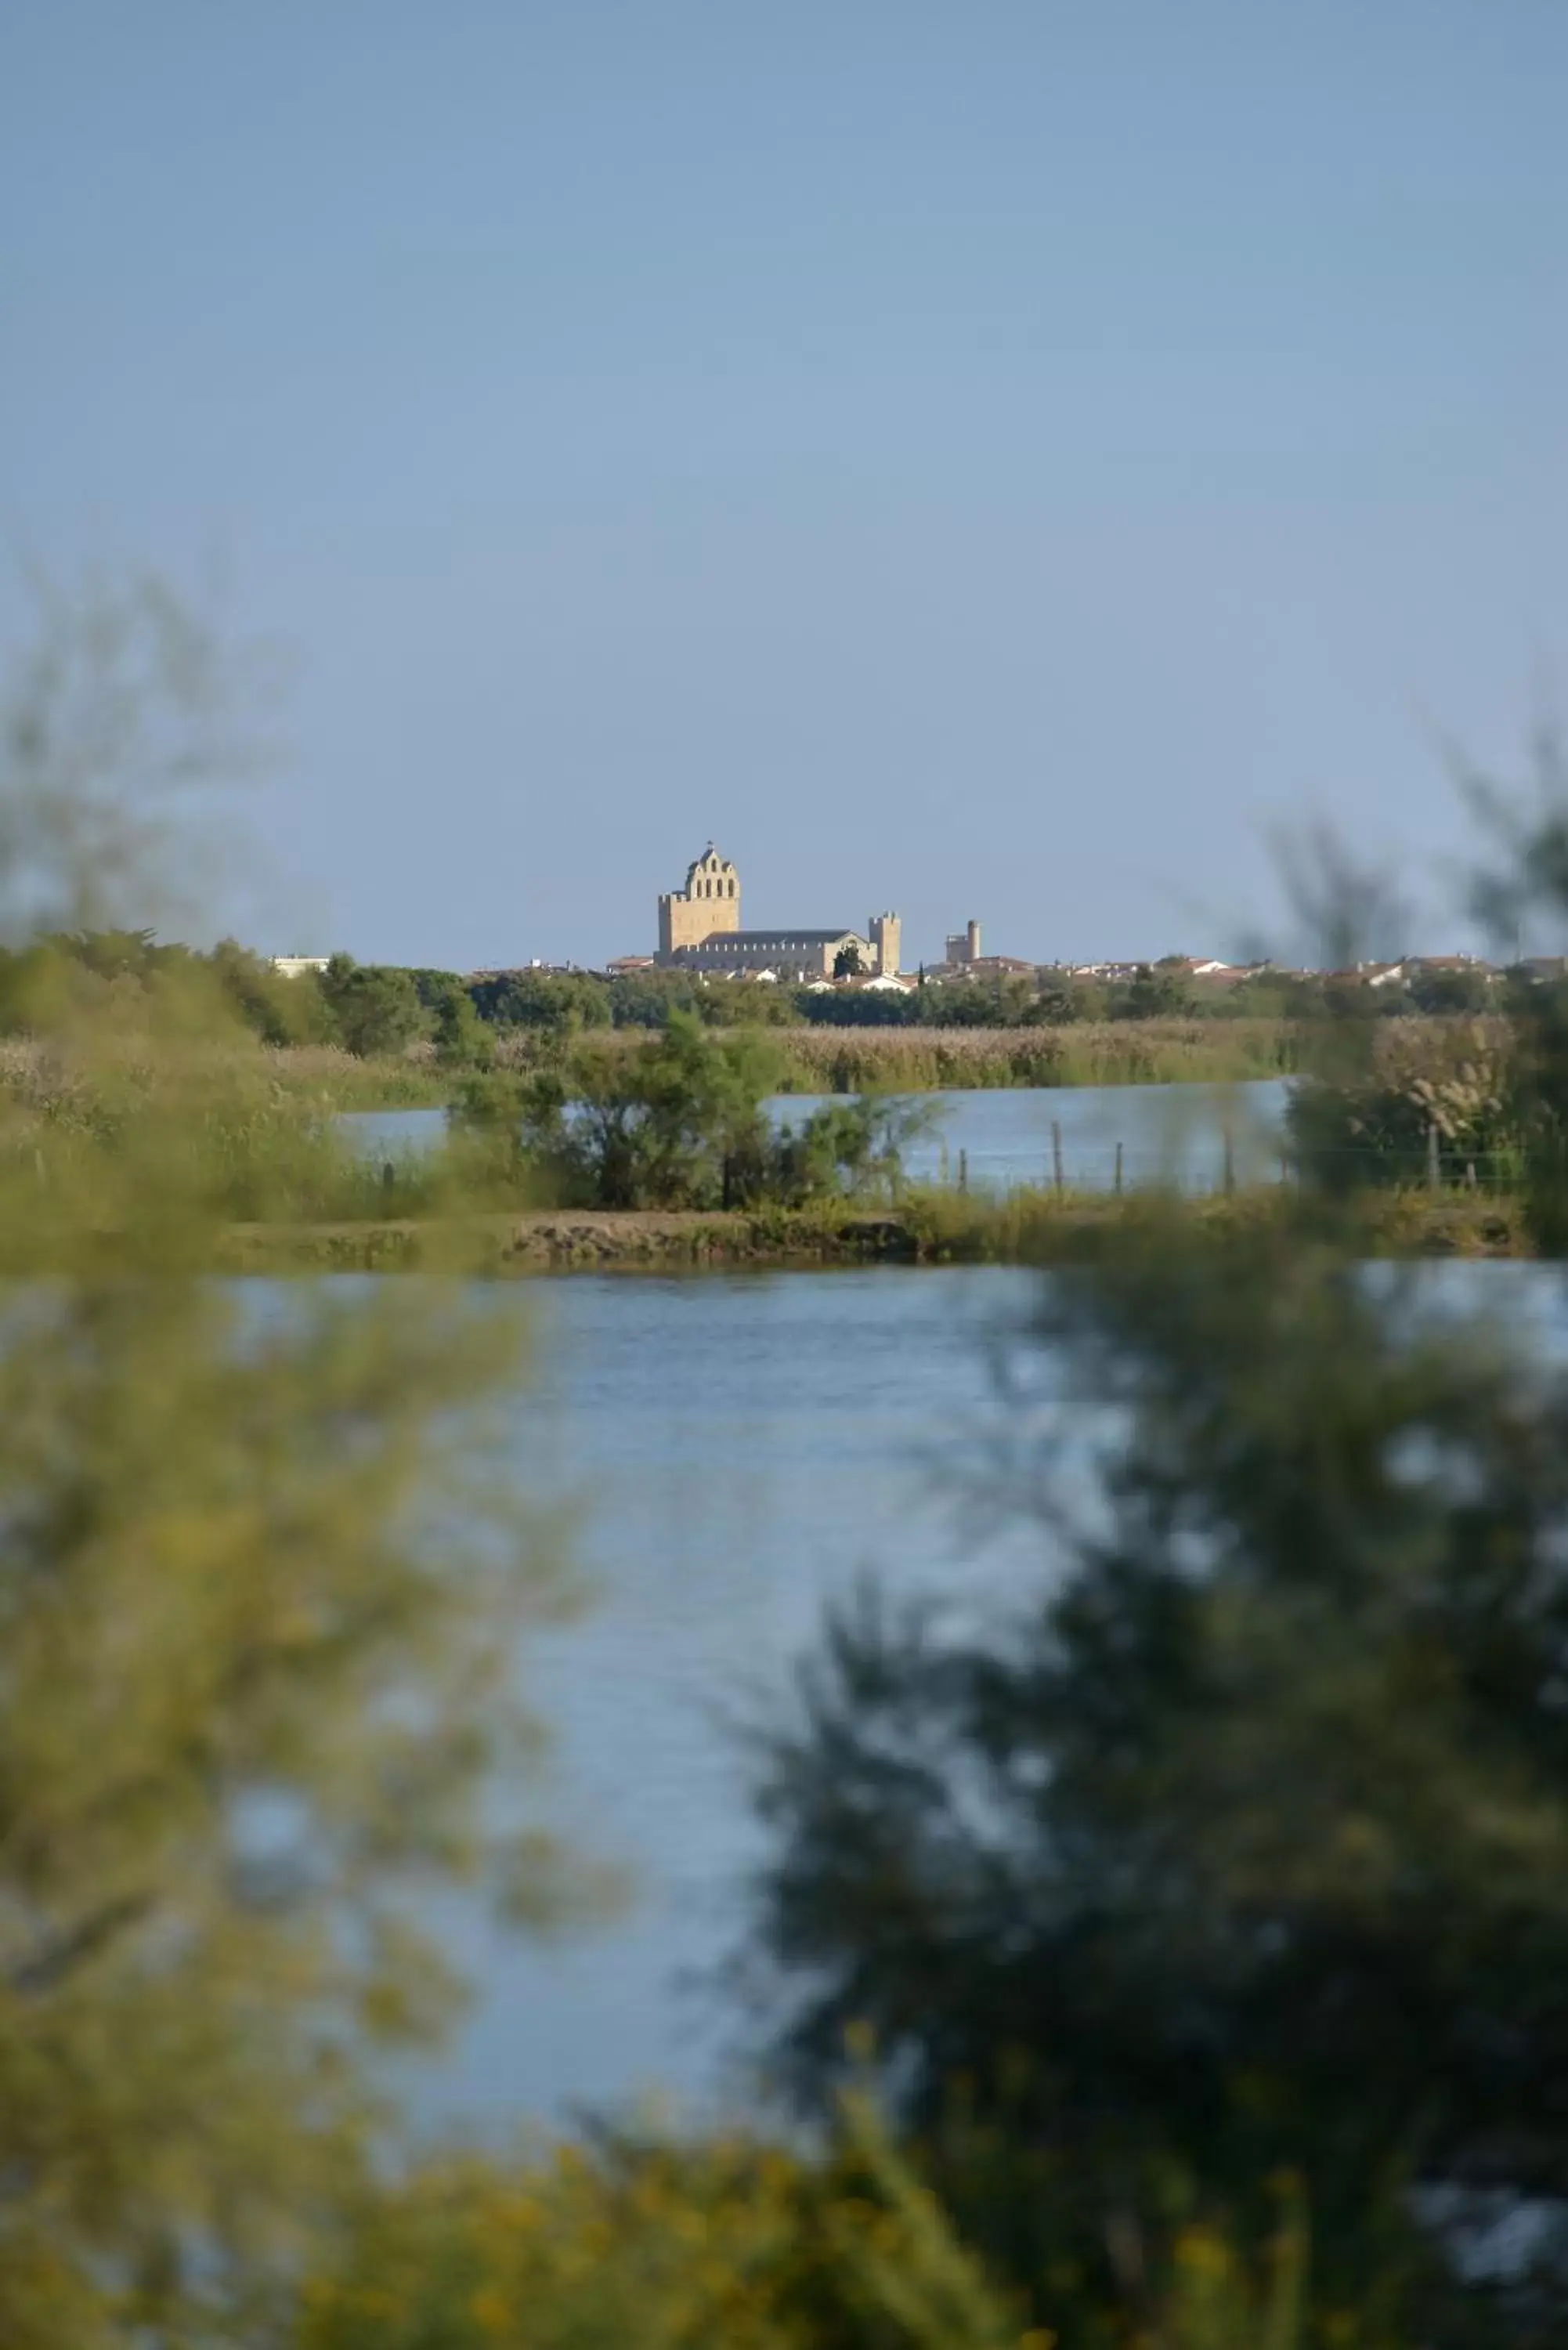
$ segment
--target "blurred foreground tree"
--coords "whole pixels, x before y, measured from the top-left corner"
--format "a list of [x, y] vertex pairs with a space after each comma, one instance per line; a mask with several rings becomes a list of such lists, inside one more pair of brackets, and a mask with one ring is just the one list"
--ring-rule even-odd
[[275, 683], [276, 652], [257, 641], [239, 641], [214, 618], [155, 575], [92, 579], [78, 593], [43, 577], [32, 579], [38, 626], [0, 681], [0, 923], [11, 937], [93, 931], [162, 920], [196, 908], [210, 849], [211, 793], [252, 770], [262, 755]]
[[[1075, 1438], [1098, 1461], [1098, 1503], [1084, 1523], [1052, 1512], [1061, 1573], [1038, 1607], [987, 1635], [867, 1605], [842, 1617], [805, 1681], [801, 1717], [775, 1741], [763, 1800], [778, 1853], [761, 1887], [760, 1941], [788, 2005], [780, 2058], [809, 2105], [828, 2096], [855, 2028], [872, 2033], [904, 2118], [963, 2145], [954, 2093], [980, 2136], [999, 2128], [1018, 2158], [971, 2209], [958, 2163], [949, 2182], [979, 2241], [1032, 2268], [1048, 2247], [1006, 2241], [1030, 2206], [1054, 2256], [1106, 2271], [1111, 2221], [1135, 2241], [1158, 2242], [1173, 2179], [1243, 2222], [1282, 2162], [1304, 2173], [1324, 2288], [1363, 2310], [1393, 2276], [1433, 2342], [1472, 2339], [1458, 2247], [1466, 2230], [1529, 2211], [1542, 2272], [1510, 2282], [1505, 2341], [1547, 2341], [1568, 2312], [1568, 1382], [1490, 1319], [1356, 1267], [1305, 1229], [1209, 1242], [1157, 1217], [1114, 1263], [1052, 1279], [1034, 1334], [1064, 1392], [1085, 1399]], [[1052, 1439], [1023, 1445], [1010, 1470], [1051, 1490]]]
[[[555, 1542], [516, 1492], [503, 1406], [524, 1371], [520, 1312], [434, 1283], [236, 1292], [209, 1279], [217, 1222], [233, 1208], [235, 1166], [264, 1194], [275, 1161], [337, 1145], [271, 1097], [258, 1048], [207, 965], [170, 967], [125, 1001], [82, 1007], [25, 948], [36, 1051], [0, 1097], [0, 1225], [10, 1281], [0, 1302], [0, 2341], [10, 2350], [244, 2339], [271, 2282], [369, 2152], [378, 2111], [364, 2061], [374, 2046], [422, 2041], [450, 2017], [459, 1989], [420, 1916], [432, 1891], [463, 1881], [522, 1918], [551, 1913], [567, 1872], [493, 1791], [538, 1744], [517, 1690], [517, 1630], [569, 1598]], [[34, 693], [27, 727], [8, 738], [0, 885], [22, 941], [30, 907], [78, 910], [155, 891], [166, 843], [98, 785], [119, 739], [108, 725], [61, 767], [49, 698]], [[132, 743], [158, 736], [158, 712], [122, 712]], [[163, 600], [158, 619], [177, 649], [187, 635]]]
[[[1543, 1330], [1562, 1325], [1561, 1274], [1499, 1266], [1469, 1281], [1367, 1263], [1355, 1202], [1313, 1188], [1220, 1229], [1150, 1203], [1128, 1213], [1097, 1259], [1042, 1282], [1002, 1452], [976, 1487], [1037, 1516], [1049, 1575], [1034, 1602], [992, 1622], [863, 1602], [840, 1613], [768, 1750], [760, 1798], [774, 1851], [759, 1882], [753, 1957], [783, 2073], [809, 2110], [828, 2111], [848, 2036], [869, 2035], [898, 2112], [931, 2140], [938, 2176], [972, 2237], [1015, 2276], [1059, 2266], [1127, 2290], [1194, 2209], [1253, 2235], [1266, 2181], [1282, 2165], [1299, 2169], [1314, 2220], [1315, 2337], [1333, 2341], [1335, 2311], [1432, 2345], [1551, 2345], [1568, 2338], [1568, 1376]], [[1536, 1232], [1550, 1250], [1568, 1232], [1568, 1032], [1558, 986], [1527, 983], [1507, 1061]], [[1568, 911], [1568, 831], [1559, 800], [1520, 831], [1507, 894]], [[1355, 1004], [1322, 1038], [1321, 1085], [1361, 1086], [1372, 1063], [1371, 1016]], [[1349, 943], [1370, 901], [1352, 892], [1336, 935]]]

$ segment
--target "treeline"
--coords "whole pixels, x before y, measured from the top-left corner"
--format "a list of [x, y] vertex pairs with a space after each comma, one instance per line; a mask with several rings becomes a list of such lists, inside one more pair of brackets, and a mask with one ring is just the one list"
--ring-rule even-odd
[[1079, 978], [1044, 966], [1035, 972], [918, 983], [907, 992], [844, 988], [832, 991], [731, 982], [707, 982], [678, 970], [607, 976], [587, 972], [507, 972], [463, 982], [448, 973], [415, 972], [415, 983], [463, 986], [484, 1024], [497, 1030], [570, 1027], [595, 1028], [662, 1025], [672, 1008], [693, 1013], [708, 1025], [808, 1024], [841, 1027], [981, 1028], [1044, 1027], [1172, 1019], [1225, 1022], [1333, 1017], [1355, 1003], [1379, 1017], [1483, 1013], [1498, 1002], [1503, 982], [1482, 968], [1411, 971], [1407, 977], [1373, 988], [1355, 977], [1262, 970], [1238, 981], [1192, 978], [1176, 958], [1115, 978]]
[[470, 977], [435, 969], [363, 964], [336, 954], [324, 971], [284, 977], [266, 958], [230, 939], [205, 951], [158, 941], [150, 930], [62, 933], [0, 955], [0, 1034], [29, 1027], [40, 991], [108, 1002], [179, 979], [204, 978], [252, 1032], [269, 1045], [331, 1045], [365, 1058], [390, 1056], [424, 1044], [449, 1066], [484, 1066], [504, 1035], [566, 1037], [585, 1031], [661, 1029], [679, 1013], [715, 1028], [773, 1026], [939, 1030], [1027, 1030], [1155, 1022], [1252, 1023], [1472, 1014], [1500, 1008], [1526, 974], [1491, 974], [1482, 968], [1419, 971], [1375, 989], [1353, 978], [1264, 971], [1233, 983], [1191, 978], [1175, 960], [1140, 967], [1126, 979], [1080, 979], [1052, 972], [918, 984], [904, 993], [709, 982], [678, 970], [610, 975], [524, 969]]
[[364, 1058], [400, 1054], [416, 1044], [431, 1043], [442, 1056], [462, 1063], [482, 1054], [486, 1032], [470, 994], [456, 975], [358, 963], [347, 954], [334, 955], [325, 971], [286, 976], [268, 959], [228, 938], [208, 951], [159, 941], [151, 929], [54, 933], [0, 952], [0, 1035], [19, 1035], [49, 1026], [66, 1012], [112, 1014], [119, 1007], [133, 1016], [174, 993], [202, 995], [270, 1046], [336, 1045]]

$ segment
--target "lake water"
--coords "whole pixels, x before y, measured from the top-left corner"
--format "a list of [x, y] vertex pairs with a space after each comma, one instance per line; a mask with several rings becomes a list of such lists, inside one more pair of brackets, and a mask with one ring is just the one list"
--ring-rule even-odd
[[[1216, 1189], [1223, 1180], [1228, 1151], [1239, 1181], [1276, 1175], [1288, 1081], [1276, 1079], [1230, 1085], [1174, 1085], [959, 1090], [913, 1097], [930, 1110], [933, 1127], [906, 1152], [906, 1169], [915, 1180], [957, 1181], [961, 1165], [971, 1185], [997, 1190], [1051, 1182], [1059, 1145], [1064, 1180], [1075, 1188], [1110, 1188], [1115, 1183], [1119, 1144], [1123, 1180], [1129, 1185], [1170, 1180], [1189, 1190]], [[445, 1112], [426, 1109], [348, 1114], [343, 1124], [367, 1152], [390, 1154], [432, 1147], [444, 1132]], [[826, 1098], [797, 1095], [776, 1097], [768, 1107], [779, 1124], [797, 1122]]]
[[722, 1717], [763, 1692], [779, 1693], [828, 1602], [873, 1570], [901, 1589], [975, 1593], [1018, 1586], [1036, 1562], [1037, 1543], [1014, 1526], [982, 1536], [944, 1482], [990, 1405], [987, 1340], [1028, 1305], [1032, 1276], [1006, 1269], [877, 1270], [670, 1279], [574, 1275], [502, 1293], [537, 1320], [543, 1384], [516, 1406], [518, 1450], [535, 1486], [587, 1501], [578, 1552], [598, 1590], [588, 1617], [531, 1643], [526, 1683], [556, 1736], [543, 1814], [584, 1851], [633, 1870], [632, 1905], [615, 1926], [548, 1948], [486, 1929], [460, 1906], [441, 1924], [483, 1994], [460, 2040], [413, 2084], [425, 2116], [496, 2125], [660, 2088], [700, 2100], [721, 2088], [724, 2034], [736, 2020], [684, 1980], [712, 1966], [734, 1939], [742, 1880], [756, 1853], [737, 1743]]
[[[530, 1643], [526, 1682], [556, 1742], [542, 1812], [584, 1852], [633, 1869], [636, 1898], [615, 1925], [548, 1949], [490, 1930], [457, 1904], [435, 1920], [480, 1990], [457, 2042], [411, 2080], [414, 2110], [427, 2122], [499, 2129], [660, 2088], [700, 2106], [737, 2085], [725, 2056], [739, 2021], [732, 2009], [690, 1986], [734, 1943], [746, 1874], [759, 1850], [747, 1806], [744, 1762], [724, 1716], [786, 1688], [792, 1664], [812, 1642], [826, 1606], [870, 1570], [898, 1591], [936, 1594], [960, 1607], [1022, 1596], [1053, 1571], [1044, 1536], [958, 1488], [986, 1455], [976, 1439], [993, 1420], [995, 1346], [1027, 1314], [1036, 1277], [1011, 1268], [877, 1269], [676, 1278], [567, 1275], [501, 1290], [497, 1307], [535, 1318], [542, 1383], [514, 1404], [517, 1454], [533, 1486], [586, 1503], [578, 1549], [599, 1596], [587, 1618]], [[1431, 1266], [1429, 1281], [1466, 1295], [1480, 1282], [1510, 1317], [1556, 1315], [1560, 1293], [1552, 1276], [1527, 1263]]]

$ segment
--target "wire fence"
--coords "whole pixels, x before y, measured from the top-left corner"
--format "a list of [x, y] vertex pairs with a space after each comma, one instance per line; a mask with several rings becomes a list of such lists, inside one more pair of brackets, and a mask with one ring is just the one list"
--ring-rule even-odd
[[1054, 1127], [1049, 1151], [1033, 1165], [1024, 1163], [1016, 1151], [941, 1146], [933, 1167], [909, 1170], [910, 1180], [932, 1181], [940, 1188], [995, 1197], [1044, 1191], [1059, 1194], [1167, 1189], [1201, 1196], [1264, 1184], [1307, 1182], [1337, 1190], [1397, 1188], [1510, 1193], [1519, 1189], [1524, 1170], [1518, 1150], [1482, 1150], [1446, 1140], [1433, 1129], [1422, 1144], [1397, 1149], [1375, 1145], [1293, 1150], [1282, 1141], [1258, 1136], [1187, 1135], [1161, 1147], [1128, 1146], [1120, 1140], [1065, 1145], [1059, 1127]]

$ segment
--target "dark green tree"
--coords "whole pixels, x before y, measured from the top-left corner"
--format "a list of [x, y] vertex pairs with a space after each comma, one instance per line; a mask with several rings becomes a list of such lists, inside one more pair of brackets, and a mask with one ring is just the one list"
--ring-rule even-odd
[[611, 993], [603, 982], [587, 973], [565, 973], [525, 969], [486, 975], [471, 982], [471, 994], [481, 1018], [499, 1031], [516, 1027], [549, 1030], [564, 1034], [582, 1028], [609, 1024]]
[[213, 949], [208, 962], [220, 988], [248, 1027], [266, 1044], [279, 1046], [330, 1040], [334, 1019], [316, 972], [305, 972], [289, 978], [279, 973], [261, 956], [227, 938]]
[[321, 991], [343, 1044], [354, 1055], [364, 1057], [395, 1054], [429, 1032], [429, 1023], [411, 972], [396, 967], [358, 965], [349, 955], [334, 954], [321, 982]]
[[1403, 990], [1409, 1008], [1423, 1014], [1438, 1016], [1483, 1014], [1493, 1007], [1495, 983], [1487, 971], [1478, 967], [1413, 971]]
[[[940, 2135], [955, 2096], [1014, 2149], [1013, 2182], [1041, 2165], [1060, 2184], [1067, 2256], [1096, 2266], [1116, 2213], [1152, 2242], [1168, 2209], [1169, 2184], [1247, 2220], [1262, 2181], [1282, 2163], [1304, 2175], [1324, 2288], [1354, 2306], [1395, 2291], [1421, 2341], [1466, 2343], [1483, 2314], [1512, 2343], [1557, 2341], [1567, 2320], [1568, 2082], [1568, 1379], [1504, 1324], [1352, 1261], [1353, 1235], [1321, 1221], [1207, 1241], [1152, 1212], [1139, 1246], [1049, 1283], [1033, 1331], [1049, 1392], [1085, 1399], [1075, 1434], [1099, 1464], [1096, 1493], [1053, 1472], [1063, 1429], [1017, 1441], [1001, 1472], [1045, 1511], [1047, 1573], [1033, 1606], [980, 1633], [868, 1604], [842, 1615], [805, 1681], [802, 1711], [774, 1742], [761, 1799], [775, 1855], [762, 1881], [758, 1941], [789, 2007], [778, 2054], [808, 2104], [820, 2108], [857, 2029], [873, 2039], [906, 2121]], [[1542, 2272], [1472, 2289], [1456, 2257], [1459, 2228], [1532, 2211]], [[992, 2190], [991, 2242], [1017, 2221], [1017, 2203]]]
[[1130, 1020], [1182, 1016], [1190, 1011], [1192, 992], [1180, 959], [1171, 958], [1155, 965], [1140, 964], [1126, 985], [1111, 992], [1107, 1013], [1111, 1018]]
[[438, 1057], [444, 1066], [472, 1067], [488, 1065], [493, 1050], [493, 1033], [481, 1017], [469, 987], [454, 973], [423, 972], [414, 974], [422, 1006], [431, 1024]]

